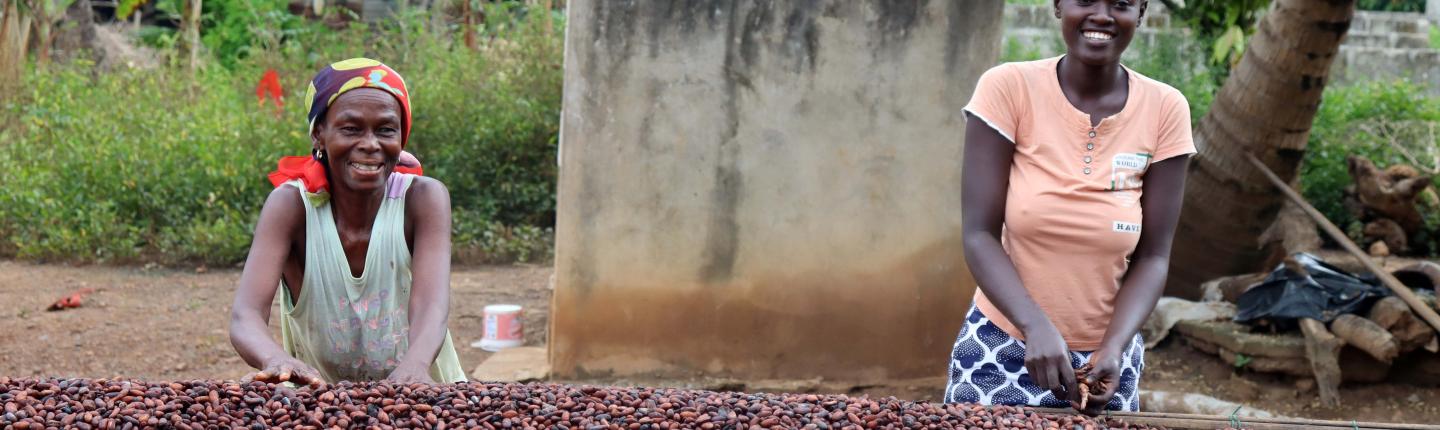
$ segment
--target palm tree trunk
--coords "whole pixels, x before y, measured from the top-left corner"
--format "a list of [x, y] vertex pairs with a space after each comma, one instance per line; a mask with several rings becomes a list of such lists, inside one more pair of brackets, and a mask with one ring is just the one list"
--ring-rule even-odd
[[0, 76], [7, 77], [0, 80], [0, 99], [10, 93], [9, 88], [18, 84], [19, 78], [24, 69], [25, 59], [29, 33], [30, 17], [20, 13], [19, 4], [20, 0], [0, 0]]
[[1200, 153], [1191, 165], [1172, 261], [1166, 295], [1198, 299], [1198, 284], [1215, 277], [1262, 270], [1267, 251], [1259, 247], [1258, 239], [1275, 218], [1285, 200], [1254, 167], [1247, 164], [1244, 153], [1253, 153], [1287, 182], [1296, 178], [1306, 148], [1308, 137], [1334, 59], [1354, 13], [1354, 0], [1276, 0], [1252, 37], [1242, 59], [1218, 93], [1207, 115], [1200, 121], [1194, 137]]

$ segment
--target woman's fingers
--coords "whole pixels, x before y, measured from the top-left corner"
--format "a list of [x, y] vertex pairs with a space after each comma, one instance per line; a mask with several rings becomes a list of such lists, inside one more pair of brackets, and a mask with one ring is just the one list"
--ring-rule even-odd
[[1068, 361], [1056, 367], [1059, 375], [1059, 382], [1063, 384], [1066, 395], [1065, 399], [1075, 400], [1079, 398], [1079, 391], [1077, 385], [1077, 381], [1074, 372]]
[[1058, 387], [1053, 376], [1053, 371], [1052, 366], [1048, 363], [1041, 361], [1035, 367], [1035, 383], [1042, 388], [1053, 391]]
[[308, 366], [305, 366], [297, 371], [295, 377], [300, 380], [296, 382], [314, 387], [319, 387], [324, 385], [323, 381], [316, 370]]

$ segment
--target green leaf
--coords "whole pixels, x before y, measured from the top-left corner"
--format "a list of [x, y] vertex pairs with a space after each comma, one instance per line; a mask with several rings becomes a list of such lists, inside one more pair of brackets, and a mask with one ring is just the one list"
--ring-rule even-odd
[[1237, 26], [1230, 26], [1216, 41], [1213, 49], [1212, 62], [1216, 64], [1233, 63], [1233, 59], [1238, 57], [1243, 51], [1245, 37], [1241, 28]]
[[116, 12], [119, 18], [123, 20], [129, 18], [131, 14], [135, 12], [141, 6], [148, 2], [148, 0], [120, 0], [116, 8]]
[[1236, 353], [1235, 362], [1235, 368], [1243, 368], [1251, 362], [1253, 361], [1253, 358], [1240, 353]]

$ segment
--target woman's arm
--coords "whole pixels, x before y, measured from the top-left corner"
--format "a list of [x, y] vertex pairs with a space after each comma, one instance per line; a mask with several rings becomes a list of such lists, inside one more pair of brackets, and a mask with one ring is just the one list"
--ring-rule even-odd
[[967, 122], [962, 177], [962, 224], [966, 262], [984, 294], [1026, 337], [1026, 367], [1037, 386], [1052, 390], [1058, 399], [1071, 398], [1075, 381], [1067, 347], [1058, 330], [1030, 296], [1021, 281], [1013, 263], [1001, 247], [1001, 232], [1004, 221], [1009, 176], [1015, 150], [1013, 144], [985, 122], [967, 112], [970, 117]]
[[428, 372], [445, 338], [449, 306], [451, 246], [451, 207], [448, 191], [442, 183], [431, 178], [416, 177], [408, 195], [407, 216], [414, 220], [414, 240], [412, 264], [413, 281], [408, 314], [409, 327], [409, 347], [390, 379], [402, 382], [432, 382]]
[[1138, 330], [1153, 309], [1163, 291], [1168, 272], [1170, 251], [1182, 204], [1189, 155], [1167, 159], [1153, 164], [1145, 174], [1141, 203], [1143, 210], [1141, 236], [1118, 294], [1113, 315], [1099, 348], [1090, 360], [1095, 368], [1091, 379], [1106, 380], [1108, 391], [1100, 396], [1093, 397], [1087, 408], [1096, 413], [1109, 401], [1118, 385], [1121, 358]]
[[246, 261], [233, 302], [230, 317], [230, 338], [233, 346], [248, 365], [261, 370], [245, 378], [269, 382], [293, 382], [301, 384], [317, 384], [322, 382], [317, 370], [291, 357], [270, 337], [268, 323], [271, 307], [292, 240], [303, 225], [304, 208], [295, 188], [282, 185], [271, 192], [264, 205], [256, 226], [255, 236]]

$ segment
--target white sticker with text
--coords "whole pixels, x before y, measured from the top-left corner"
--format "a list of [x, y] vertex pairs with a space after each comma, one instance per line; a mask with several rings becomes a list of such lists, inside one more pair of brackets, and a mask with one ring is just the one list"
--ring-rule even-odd
[[1114, 221], [1112, 228], [1114, 232], [1139, 234], [1141, 230], [1141, 225], [1137, 223], [1133, 223], [1118, 221]]

